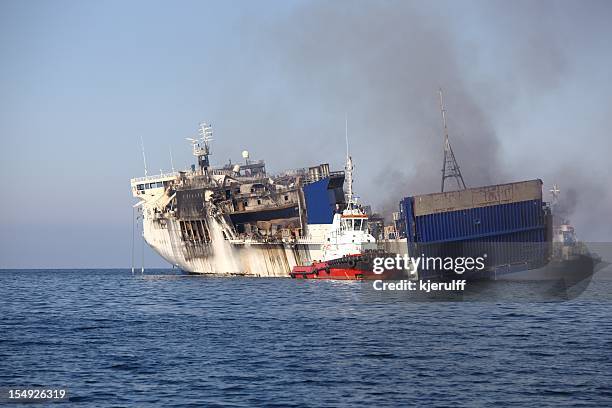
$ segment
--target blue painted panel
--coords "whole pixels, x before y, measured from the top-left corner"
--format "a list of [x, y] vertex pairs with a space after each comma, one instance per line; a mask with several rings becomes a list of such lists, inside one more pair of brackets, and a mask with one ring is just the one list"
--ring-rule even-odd
[[306, 203], [307, 223], [310, 224], [328, 224], [332, 223], [336, 200], [334, 190], [332, 189], [328, 189], [330, 178], [326, 178], [306, 185], [303, 188], [304, 195]]
[[406, 222], [406, 233], [410, 242], [426, 242], [430, 243], [472, 239], [482, 237], [492, 237], [517, 232], [542, 229], [545, 225], [545, 215], [541, 200], [532, 200], [513, 203], [432, 214], [414, 217], [412, 211], [412, 201], [406, 199], [402, 201]]

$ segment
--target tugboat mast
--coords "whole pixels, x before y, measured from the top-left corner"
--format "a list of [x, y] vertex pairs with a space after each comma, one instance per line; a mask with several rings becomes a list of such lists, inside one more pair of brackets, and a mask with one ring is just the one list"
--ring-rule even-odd
[[347, 185], [347, 207], [350, 207], [353, 203], [353, 191], [352, 187], [353, 183], [353, 171], [354, 167], [353, 165], [351, 156], [349, 154], [348, 129], [348, 121], [345, 115], [345, 128], [346, 150], [346, 159], [345, 170]]

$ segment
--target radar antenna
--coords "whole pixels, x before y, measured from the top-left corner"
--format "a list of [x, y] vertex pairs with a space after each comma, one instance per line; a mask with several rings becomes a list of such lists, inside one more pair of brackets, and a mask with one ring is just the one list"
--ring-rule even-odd
[[213, 133], [212, 129], [212, 125], [205, 122], [199, 123], [199, 134], [203, 144], [201, 157], [198, 157], [199, 164], [201, 171], [205, 174], [207, 174], [209, 165], [209, 155], [211, 154], [210, 143], [213, 139], [212, 135]]
[[459, 189], [467, 189], [461, 173], [449, 140], [448, 130], [446, 120], [446, 110], [444, 109], [442, 88], [439, 89], [441, 115], [442, 115], [444, 130], [444, 154], [442, 171], [441, 192], [444, 192], [445, 184], [445, 180], [448, 178], [455, 178], [457, 185]]
[[213, 140], [212, 135], [212, 126], [202, 121], [199, 125], [198, 132], [200, 136], [200, 139], [186, 138], [192, 145], [193, 151], [193, 155], [197, 157], [200, 174], [208, 174], [210, 149], [210, 142]]

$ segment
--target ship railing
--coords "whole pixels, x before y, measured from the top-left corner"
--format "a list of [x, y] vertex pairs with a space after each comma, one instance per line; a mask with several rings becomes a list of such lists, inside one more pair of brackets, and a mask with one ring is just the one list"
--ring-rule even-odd
[[303, 176], [307, 174], [307, 169], [305, 168], [298, 168], [294, 169], [284, 170], [270, 175], [270, 177], [274, 179], [275, 178], [292, 177]]
[[306, 238], [292, 238], [276, 239], [268, 240], [264, 239], [248, 238], [235, 238], [237, 239], [226, 240], [230, 243], [236, 245], [266, 245], [271, 243], [284, 244], [300, 244], [304, 245], [309, 244], [321, 245], [323, 242], [322, 240], [318, 240]]
[[180, 174], [177, 172], [170, 172], [168, 173], [162, 173], [155, 175], [147, 176], [136, 178], [131, 179], [131, 183], [136, 183], [155, 180], [160, 180], [158, 179], [165, 178], [176, 177]]
[[344, 171], [330, 171], [327, 175], [323, 176], [324, 175], [315, 176], [317, 177], [312, 177], [310, 176], [306, 178], [305, 183], [306, 184], [314, 183], [315, 182], [321, 180], [325, 178], [339, 177], [342, 176], [342, 178], [345, 174]]

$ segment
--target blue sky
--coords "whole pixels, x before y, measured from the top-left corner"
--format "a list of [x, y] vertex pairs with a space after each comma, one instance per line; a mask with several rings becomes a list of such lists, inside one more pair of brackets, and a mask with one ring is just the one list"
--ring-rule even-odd
[[[198, 121], [212, 121], [215, 131], [213, 162], [220, 164], [248, 149], [254, 158], [265, 158], [271, 171], [326, 162], [339, 169], [344, 155], [344, 116], [348, 113], [352, 152], [357, 166], [356, 187], [362, 198], [380, 209], [392, 207], [401, 196], [438, 190], [441, 155], [441, 127], [436, 97], [438, 85], [445, 88], [452, 142], [469, 186], [541, 177], [547, 186], [554, 182], [573, 192], [572, 219], [583, 239], [609, 242], [611, 205], [610, 180], [611, 55], [610, 50], [612, 8], [608, 2], [432, 2], [355, 1], [319, 2], [297, 1], [164, 2], [0, 1], [0, 101], [1, 169], [6, 178], [0, 212], [0, 267], [129, 267], [132, 205], [128, 179], [143, 174], [139, 137], [144, 139], [150, 173], [170, 169], [169, 148], [173, 151], [175, 167], [187, 167], [192, 161], [185, 138], [195, 134]], [[160, 259], [148, 251], [147, 265], [165, 266]]]

